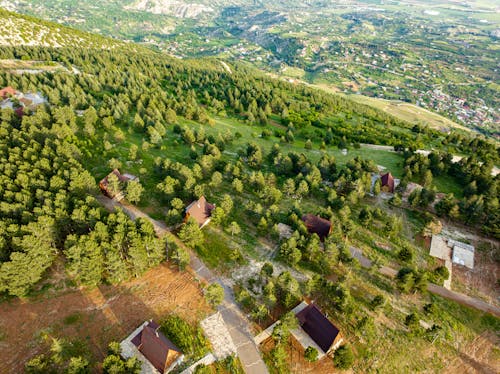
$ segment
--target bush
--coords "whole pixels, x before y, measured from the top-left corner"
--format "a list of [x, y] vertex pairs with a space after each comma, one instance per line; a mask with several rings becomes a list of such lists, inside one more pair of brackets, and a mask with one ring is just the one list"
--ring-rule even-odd
[[370, 306], [372, 310], [374, 310], [384, 305], [385, 303], [385, 298], [381, 295], [376, 295], [372, 300], [370, 303]]
[[335, 352], [333, 359], [334, 364], [337, 368], [342, 369], [347, 369], [351, 367], [354, 361], [354, 355], [349, 345], [341, 345]]
[[222, 286], [220, 284], [216, 283], [211, 283], [205, 290], [205, 297], [208, 303], [214, 308], [221, 304], [224, 299], [224, 290]]
[[161, 331], [183, 352], [187, 355], [191, 356], [195, 359], [201, 357], [208, 352], [208, 343], [203, 334], [202, 330], [198, 327], [193, 326], [178, 316], [172, 315], [161, 323]]
[[399, 250], [399, 251], [397, 255], [399, 260], [408, 263], [414, 260], [414, 253], [410, 248], [406, 246]]
[[318, 352], [316, 348], [309, 346], [305, 351], [304, 356], [306, 360], [310, 362], [314, 362], [317, 361], [318, 357]]

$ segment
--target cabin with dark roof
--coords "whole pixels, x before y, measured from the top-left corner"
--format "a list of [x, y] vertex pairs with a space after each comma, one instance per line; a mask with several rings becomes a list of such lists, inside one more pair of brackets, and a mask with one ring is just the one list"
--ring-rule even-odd
[[314, 233], [319, 236], [322, 241], [331, 233], [332, 227], [332, 223], [328, 220], [318, 216], [311, 214], [307, 214], [302, 217], [302, 221], [303, 221], [309, 233], [313, 234]]
[[148, 373], [167, 373], [181, 363], [184, 357], [182, 353], [160, 330], [160, 326], [155, 321], [151, 320], [144, 323], [127, 338], [120, 345], [122, 349], [122, 355], [127, 358], [135, 357], [142, 362], [142, 368], [141, 372]]
[[390, 172], [387, 173], [381, 176], [381, 189], [382, 191], [387, 192], [394, 193], [395, 185], [395, 183], [394, 178]]
[[[118, 169], [114, 169], [113, 171], [100, 181], [99, 186], [102, 193], [108, 197], [117, 201], [120, 201], [125, 198], [125, 194], [122, 189], [123, 185], [128, 182], [134, 180], [139, 180], [136, 176], [129, 174], [121, 174]], [[119, 186], [111, 186], [109, 180], [112, 175], [116, 176], [118, 180]]]
[[201, 229], [210, 222], [211, 218], [211, 212], [215, 209], [215, 205], [207, 202], [206, 198], [203, 196], [198, 200], [193, 202], [185, 208], [185, 217], [184, 221], [187, 222], [191, 218], [195, 220], [199, 225]]
[[335, 350], [339, 347], [343, 340], [339, 330], [336, 326], [331, 323], [315, 304], [311, 303], [306, 306], [296, 314], [300, 326], [309, 336], [322, 350], [327, 355], [332, 355]]

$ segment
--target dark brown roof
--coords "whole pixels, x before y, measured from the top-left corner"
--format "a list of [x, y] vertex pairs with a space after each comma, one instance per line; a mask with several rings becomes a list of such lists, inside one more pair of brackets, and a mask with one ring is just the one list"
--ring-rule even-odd
[[389, 172], [381, 176], [381, 185], [382, 187], [387, 186], [389, 190], [391, 193], [394, 192], [394, 179], [391, 173]]
[[310, 304], [296, 315], [298, 319], [301, 327], [322, 350], [327, 353], [339, 333], [339, 329], [332, 324], [323, 314], [315, 304]]
[[193, 202], [187, 207], [185, 212], [186, 214], [186, 219], [193, 218], [200, 226], [204, 225], [211, 215], [212, 211], [216, 206], [207, 202], [203, 195], [199, 200]]
[[316, 233], [322, 240], [329, 235], [331, 231], [332, 223], [328, 220], [312, 214], [307, 214], [302, 217], [302, 221], [304, 222], [309, 233]]
[[176, 358], [182, 354], [180, 350], [159, 330], [159, 326], [155, 321], [150, 321], [131, 341], [156, 369], [162, 373], [169, 367]]

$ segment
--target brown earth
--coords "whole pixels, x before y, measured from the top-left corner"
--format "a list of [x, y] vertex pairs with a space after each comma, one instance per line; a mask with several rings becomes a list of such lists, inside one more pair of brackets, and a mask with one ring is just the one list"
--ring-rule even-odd
[[210, 311], [206, 303], [197, 282], [191, 273], [174, 270], [165, 263], [151, 270], [141, 277], [115, 286], [107, 285], [92, 289], [74, 289], [55, 296], [44, 294], [32, 300], [16, 300], [2, 303], [0, 311], [0, 331], [2, 335], [0, 342], [0, 373], [21, 373], [25, 362], [40, 352], [39, 336], [43, 331], [54, 337], [63, 337], [69, 340], [77, 340], [86, 343], [96, 361], [102, 361], [110, 341], [123, 339], [145, 320], [153, 318], [160, 321], [167, 313], [174, 312], [190, 321], [199, 320]]
[[[316, 362], [311, 363], [304, 359], [304, 349], [292, 336], [286, 349], [288, 356], [288, 365], [291, 373], [296, 374], [310, 373], [319, 374], [330, 374], [336, 372], [342, 372], [334, 368], [333, 361], [330, 357], [326, 356]], [[259, 346], [264, 354], [269, 352], [273, 349], [275, 344], [273, 339], [268, 339]]]
[[457, 265], [453, 265], [453, 283], [457, 282], [459, 284], [463, 285], [468, 289], [476, 290], [482, 296], [490, 303], [495, 304], [500, 306], [500, 285], [497, 283], [500, 278], [500, 267], [495, 258], [498, 254], [494, 253], [500, 249], [492, 248], [485, 250], [479, 250], [476, 248], [474, 260], [474, 269], [469, 269], [465, 267]]
[[442, 372], [452, 374], [459, 373], [468, 374], [477, 373], [492, 374], [500, 372], [500, 347], [500, 337], [493, 332], [484, 332], [458, 352], [458, 357]]

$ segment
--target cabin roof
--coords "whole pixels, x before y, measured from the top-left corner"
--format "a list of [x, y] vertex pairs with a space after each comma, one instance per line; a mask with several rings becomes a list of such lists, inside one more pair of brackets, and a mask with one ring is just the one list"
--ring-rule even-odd
[[324, 352], [328, 352], [330, 348], [333, 344], [340, 331], [336, 326], [331, 323], [315, 304], [310, 304], [297, 314], [297, 318], [301, 327]]

